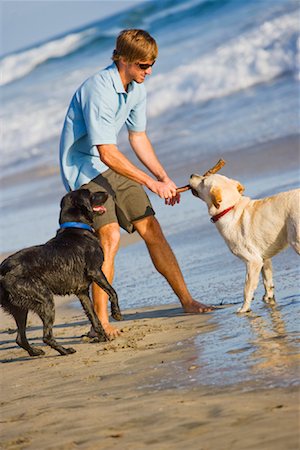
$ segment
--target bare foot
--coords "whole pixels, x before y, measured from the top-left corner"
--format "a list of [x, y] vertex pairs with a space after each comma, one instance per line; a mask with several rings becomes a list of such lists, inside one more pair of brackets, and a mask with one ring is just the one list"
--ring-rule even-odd
[[183, 308], [186, 313], [205, 313], [213, 311], [215, 308], [211, 306], [208, 306], [204, 304], [194, 300], [192, 300], [192, 302], [185, 305], [183, 305]]
[[113, 339], [120, 335], [121, 333], [119, 329], [113, 326], [109, 323], [105, 324], [102, 324], [103, 327], [105, 332], [109, 339]]

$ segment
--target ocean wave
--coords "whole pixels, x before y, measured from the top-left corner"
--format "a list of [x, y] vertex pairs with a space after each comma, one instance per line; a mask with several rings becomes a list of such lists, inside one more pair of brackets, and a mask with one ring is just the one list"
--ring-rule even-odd
[[77, 51], [102, 39], [110, 39], [115, 38], [120, 31], [124, 28], [124, 22], [130, 21], [133, 27], [140, 27], [147, 28], [153, 26], [159, 21], [167, 18], [173, 15], [180, 18], [183, 12], [187, 12], [197, 6], [209, 4], [213, 7], [217, 3], [224, 0], [218, 0], [212, 3], [206, 0], [178, 0], [174, 2], [156, 3], [144, 3], [119, 14], [89, 25], [85, 29], [76, 30], [68, 34], [64, 35], [27, 49], [0, 58], [0, 86], [6, 85], [27, 75], [34, 71], [37, 67], [53, 59], [66, 57]]
[[298, 50], [299, 44], [298, 17], [297, 13], [287, 13], [272, 20], [266, 21], [258, 27], [238, 37], [215, 49], [212, 53], [201, 56], [189, 64], [182, 65], [167, 73], [151, 77], [147, 83], [147, 89], [149, 93], [149, 115], [156, 116], [170, 109], [188, 103], [198, 103], [230, 95], [260, 83], [268, 82], [288, 72], [294, 72], [296, 77], [298, 76], [299, 60]]
[[181, 14], [187, 11], [196, 6], [208, 3], [204, 0], [188, 0], [183, 3], [180, 3], [174, 6], [173, 2], [169, 5], [165, 5], [161, 4], [157, 5], [164, 9], [158, 12], [155, 12], [148, 17], [143, 20], [144, 25], [148, 27], [156, 23], [157, 21], [168, 18], [172, 15], [176, 15], [181, 16]]
[[[49, 100], [47, 102], [34, 104], [24, 104], [23, 107], [13, 114], [9, 114], [9, 112], [2, 113], [0, 118], [3, 125], [4, 130], [2, 142], [0, 167], [3, 173], [8, 174], [9, 166], [12, 172], [16, 169], [15, 164], [22, 163], [33, 158], [37, 158], [43, 155], [48, 156], [45, 150], [45, 144], [59, 134], [61, 130], [64, 117], [64, 110], [60, 103]], [[19, 148], [23, 148], [21, 152], [15, 152], [17, 141]]]
[[0, 85], [5, 85], [27, 75], [31, 72], [38, 66], [54, 58], [61, 58], [72, 53], [82, 47], [87, 45], [99, 37], [100, 32], [98, 28], [92, 27], [82, 31], [71, 33], [65, 36], [48, 42], [21, 52], [9, 55], [3, 58], [0, 62], [0, 70], [1, 74]]
[[[296, 75], [299, 67], [300, 40], [298, 34], [298, 13], [282, 13], [286, 8], [265, 11], [255, 10], [250, 17], [239, 10], [235, 11], [228, 0], [229, 9], [212, 15], [221, 25], [216, 28], [212, 27], [211, 17], [204, 19], [200, 34], [198, 20], [194, 21], [189, 31], [178, 18], [178, 29], [173, 25], [177, 15], [184, 15], [184, 25], [188, 16], [188, 11], [199, 5], [199, 15], [203, 18], [203, 8], [216, 8], [222, 1], [213, 2], [197, 0], [179, 1], [169, 0], [155, 7], [144, 2], [136, 8], [130, 23], [134, 25], [148, 18], [155, 19], [159, 32], [158, 38], [163, 41], [160, 74], [151, 76], [147, 81], [149, 116], [158, 116], [167, 111], [166, 123], [171, 112], [176, 110], [175, 124], [180, 128], [184, 111], [198, 111], [198, 106], [206, 112], [210, 105], [203, 105], [206, 101], [229, 96], [224, 103], [230, 104], [236, 93], [243, 90], [251, 96], [252, 86], [270, 81], [287, 73]], [[32, 71], [30, 78], [11, 85], [4, 96], [1, 117], [4, 128], [0, 166], [4, 172], [15, 170], [40, 159], [56, 161], [58, 143], [66, 109], [76, 88], [95, 71], [108, 62], [106, 53], [117, 33], [129, 19], [129, 11], [101, 22], [93, 23], [86, 28], [28, 50], [3, 58], [1, 69], [6, 75], [3, 85]], [[34, 74], [36, 65], [47, 63], [50, 58], [61, 58], [57, 65], [53, 64], [44, 78], [38, 70]], [[72, 65], [67, 59], [68, 77], [64, 76], [66, 65], [60, 63], [73, 53]], [[167, 11], [173, 14], [172, 24], [163, 21]], [[257, 97], [257, 108], [266, 108], [262, 100]], [[286, 103], [285, 97], [280, 93], [278, 102]], [[259, 134], [251, 130], [251, 139], [256, 139]], [[91, 50], [86, 52], [84, 63], [82, 51]], [[5, 59], [7, 70], [2, 70]], [[21, 151], [16, 152], [16, 141]], [[233, 115], [229, 107], [228, 116]], [[285, 125], [278, 128], [281, 133]], [[241, 18], [238, 26], [236, 17]], [[236, 138], [231, 137], [233, 146]], [[218, 102], [211, 102], [217, 108]], [[187, 104], [187, 110], [180, 107]], [[262, 24], [262, 16], [266, 18]], [[214, 128], [208, 128], [209, 133]]]

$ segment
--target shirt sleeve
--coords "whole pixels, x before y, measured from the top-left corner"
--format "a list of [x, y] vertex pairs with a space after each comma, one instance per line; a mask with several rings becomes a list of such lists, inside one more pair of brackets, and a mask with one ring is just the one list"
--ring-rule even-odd
[[115, 119], [116, 115], [112, 102], [106, 92], [105, 86], [97, 86], [89, 85], [86, 89], [82, 91], [82, 110], [87, 132], [88, 139], [90, 146], [105, 144], [116, 144], [117, 140]]
[[126, 121], [126, 125], [128, 130], [131, 131], [137, 131], [137, 132], [146, 130], [146, 90], [144, 89], [143, 88], [142, 93], [140, 100], [137, 103], [132, 109]]

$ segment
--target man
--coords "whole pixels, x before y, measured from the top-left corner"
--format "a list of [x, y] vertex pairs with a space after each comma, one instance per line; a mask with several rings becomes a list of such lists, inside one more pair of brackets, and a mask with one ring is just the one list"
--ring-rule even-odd
[[[104, 252], [103, 271], [111, 284], [114, 276], [114, 260], [119, 246], [120, 236], [120, 226], [130, 233], [136, 230], [145, 241], [155, 267], [166, 279], [179, 299], [185, 312], [192, 313], [209, 312], [211, 308], [194, 300], [188, 290], [176, 259], [163, 234], [149, 200], [142, 186], [146, 186], [150, 190], [165, 200], [166, 204], [172, 205], [179, 203], [180, 197], [176, 190], [176, 185], [168, 176], [158, 159], [146, 134], [146, 93], [143, 83], [146, 76], [151, 74], [158, 52], [156, 41], [146, 31], [131, 29], [122, 31], [118, 36], [112, 58], [114, 63], [85, 81], [73, 97], [67, 113], [61, 138], [60, 155], [62, 178], [67, 189], [88, 188], [92, 191], [106, 191], [109, 195], [106, 205], [107, 213], [94, 219], [94, 226]], [[120, 331], [109, 323], [107, 305], [108, 297], [98, 286], [92, 285], [93, 299], [95, 310], [108, 336], [114, 338]], [[124, 123], [127, 127], [130, 145], [139, 159], [155, 178], [153, 178], [130, 162], [117, 148], [117, 136]]]

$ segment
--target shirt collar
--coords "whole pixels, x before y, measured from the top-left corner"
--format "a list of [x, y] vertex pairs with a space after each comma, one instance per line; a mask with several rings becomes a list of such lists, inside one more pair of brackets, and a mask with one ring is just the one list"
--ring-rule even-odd
[[123, 93], [128, 94], [133, 88], [133, 83], [135, 82], [131, 82], [128, 86], [128, 92], [125, 91], [119, 72], [116, 64], [114, 63], [108, 67], [108, 69], [113, 82], [114, 87], [117, 93]]

